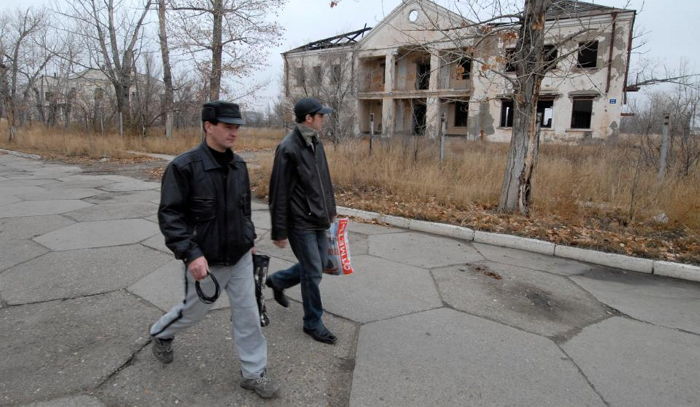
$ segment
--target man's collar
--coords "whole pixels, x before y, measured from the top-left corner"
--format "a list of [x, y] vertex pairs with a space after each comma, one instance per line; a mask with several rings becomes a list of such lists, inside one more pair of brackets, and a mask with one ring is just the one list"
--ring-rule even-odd
[[319, 132], [316, 130], [301, 123], [297, 123], [297, 127], [305, 142], [308, 146], [313, 147], [318, 140], [319, 136]]
[[[200, 151], [201, 151], [204, 158], [204, 169], [208, 171], [209, 170], [221, 168], [221, 167], [212, 154], [209, 147], [206, 143], [206, 141], [202, 141], [199, 147]], [[233, 158], [232, 162], [234, 167], [238, 167], [238, 162], [242, 160], [231, 150]]]

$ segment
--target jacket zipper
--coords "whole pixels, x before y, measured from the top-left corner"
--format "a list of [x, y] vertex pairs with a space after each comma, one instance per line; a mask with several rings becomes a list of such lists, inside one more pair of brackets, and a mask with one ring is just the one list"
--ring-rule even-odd
[[314, 152], [314, 163], [322, 193], [322, 200], [325, 212], [329, 223], [331, 223], [329, 212], [327, 207], [325, 191], [323, 186], [323, 182], [321, 178], [320, 171], [318, 167], [318, 163], [316, 157], [315, 150]]

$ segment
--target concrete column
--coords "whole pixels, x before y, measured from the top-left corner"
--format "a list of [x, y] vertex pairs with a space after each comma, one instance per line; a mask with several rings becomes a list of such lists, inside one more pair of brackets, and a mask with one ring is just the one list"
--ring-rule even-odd
[[395, 108], [392, 94], [394, 89], [395, 73], [395, 68], [396, 50], [389, 50], [386, 55], [385, 60], [385, 77], [384, 90], [386, 94], [382, 102], [382, 137], [391, 137], [394, 133]]
[[382, 121], [383, 137], [392, 137], [394, 133], [395, 108], [394, 103], [394, 99], [391, 97], [383, 97], [382, 114]]
[[394, 90], [395, 72], [395, 60], [396, 56], [395, 54], [395, 50], [391, 50], [387, 52], [385, 59], [385, 75], [384, 92], [391, 92]]
[[440, 59], [439, 54], [436, 50], [431, 54], [430, 65], [429, 90], [433, 91], [434, 90], [438, 90], [439, 88]]
[[[437, 97], [428, 97], [426, 103], [427, 103], [426, 116], [426, 135], [432, 139], [437, 137], [440, 126], [440, 99]], [[432, 76], [431, 78], [431, 85], [432, 83]]]
[[[427, 106], [426, 113], [426, 135], [432, 139], [433, 138], [437, 137], [440, 126], [440, 101], [438, 97], [428, 97], [426, 101]], [[439, 87], [440, 57], [436, 51], [431, 54], [430, 66], [429, 89], [431, 91], [437, 91]]]

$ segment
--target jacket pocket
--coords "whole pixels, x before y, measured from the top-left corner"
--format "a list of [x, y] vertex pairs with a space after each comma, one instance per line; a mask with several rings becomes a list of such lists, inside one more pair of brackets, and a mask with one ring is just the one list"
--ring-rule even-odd
[[192, 200], [192, 205], [191, 210], [192, 218], [195, 223], [201, 223], [213, 220], [216, 216], [216, 203], [214, 198], [208, 197], [194, 197]]

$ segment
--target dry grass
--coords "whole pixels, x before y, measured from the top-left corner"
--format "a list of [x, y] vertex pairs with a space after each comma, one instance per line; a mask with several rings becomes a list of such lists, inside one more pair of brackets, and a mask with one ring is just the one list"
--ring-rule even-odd
[[[530, 217], [500, 213], [496, 211], [505, 164], [508, 145], [451, 139], [447, 149], [447, 159], [440, 164], [438, 157], [438, 146], [429, 140], [406, 139], [380, 145], [376, 142], [370, 156], [367, 140], [355, 140], [339, 145], [326, 147], [339, 205], [407, 217], [456, 224], [481, 230], [520, 235], [559, 243], [639, 256], [695, 263], [700, 263], [700, 175], [697, 168], [690, 177], [681, 178], [670, 176], [665, 183], [657, 186], [654, 169], [637, 168], [637, 150], [627, 147], [543, 145], [533, 183], [534, 203]], [[273, 158], [259, 156], [261, 168], [252, 175], [259, 197], [265, 195]], [[652, 221], [652, 217], [663, 212], [670, 218], [667, 224], [659, 224]]]
[[[339, 204], [372, 211], [468, 226], [480, 230], [515, 234], [559, 243], [647, 257], [700, 264], [700, 170], [696, 167], [688, 177], [677, 177], [672, 170], [664, 183], [657, 184], [655, 170], [638, 165], [638, 151], [631, 146], [577, 145], [543, 145], [533, 183], [534, 202], [530, 218], [499, 213], [496, 209], [504, 170], [508, 145], [449, 138], [444, 162], [438, 161], [438, 146], [431, 140], [407, 138], [385, 143], [375, 142], [371, 155], [367, 140], [353, 140], [337, 145], [326, 144]], [[104, 137], [35, 128], [21, 130], [16, 143], [8, 144], [3, 137], [0, 147], [53, 156], [124, 159], [124, 163], [129, 163], [127, 149], [170, 154], [181, 153], [200, 142], [200, 130], [179, 131], [170, 141], [159, 135], [122, 138], [115, 135]], [[285, 133], [283, 129], [262, 129], [244, 128], [236, 144], [236, 151], [256, 151], [255, 160], [260, 168], [252, 170], [251, 177], [258, 196], [266, 195], [274, 148]], [[655, 223], [651, 218], [661, 213], [666, 213], [670, 222], [663, 224]]]
[[[20, 129], [16, 139], [12, 144], [7, 141], [5, 129], [0, 127], [1, 134], [0, 147], [10, 149], [16, 149], [48, 156], [82, 157], [97, 158], [108, 157], [114, 159], [119, 159], [133, 157], [127, 151], [141, 151], [175, 155], [188, 150], [201, 142], [201, 130], [197, 128], [177, 130], [170, 141], [158, 133], [149, 134], [145, 136], [126, 136], [122, 138], [117, 134], [96, 135], [97, 134], [58, 128], [50, 128], [37, 125]], [[247, 128], [243, 127], [236, 143], [236, 150], [245, 151], [254, 151], [274, 148], [284, 134], [283, 129], [255, 128]]]
[[[595, 208], [617, 211], [629, 217], [630, 222], [665, 212], [672, 221], [700, 232], [700, 171], [695, 171], [688, 177], [669, 176], [665, 182], [658, 185], [654, 169], [636, 168], [636, 150], [627, 147], [543, 145], [533, 182], [534, 214], [550, 213], [566, 218], [577, 218]], [[447, 158], [443, 163], [439, 163], [436, 143], [424, 140], [393, 143], [376, 147], [370, 156], [366, 141], [350, 142], [328, 150], [335, 182], [345, 188], [376, 188], [393, 195], [429, 198], [442, 205], [466, 208], [476, 205], [490, 209], [497, 205], [504, 171], [508, 145], [504, 144], [473, 142], [456, 139], [449, 142]]]

